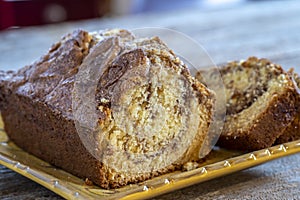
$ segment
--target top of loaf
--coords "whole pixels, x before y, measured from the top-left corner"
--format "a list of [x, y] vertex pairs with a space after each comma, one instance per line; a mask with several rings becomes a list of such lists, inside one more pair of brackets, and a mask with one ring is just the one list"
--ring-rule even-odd
[[92, 37], [91, 38], [86, 31], [78, 30], [65, 36], [57, 43], [51, 47], [46, 55], [42, 56], [39, 60], [32, 64], [24, 67], [12, 74], [7, 84], [10, 89], [20, 95], [26, 96], [34, 100], [48, 104], [54, 110], [58, 112], [62, 112], [68, 116], [71, 114], [71, 103], [70, 99], [74, 77], [82, 61], [89, 51]]
[[201, 92], [197, 92], [200, 101], [206, 101], [208, 96], [212, 95], [211, 91], [207, 90], [207, 88], [191, 76], [187, 67], [158, 37], [148, 38], [135, 38], [133, 34], [127, 30], [117, 29], [111, 30], [104, 30], [96, 32], [89, 32], [82, 30], [77, 30], [63, 36], [61, 40], [54, 44], [45, 55], [31, 65], [26, 66], [15, 72], [0, 72], [0, 86], [4, 85], [12, 91], [16, 93], [30, 98], [36, 101], [47, 104], [53, 110], [69, 118], [73, 118], [72, 105], [72, 93], [76, 76], [82, 63], [88, 59], [91, 60], [97, 59], [97, 52], [93, 52], [100, 43], [111, 38], [117, 38], [118, 50], [110, 63], [101, 69], [101, 75], [96, 96], [97, 102], [101, 105], [106, 105], [110, 101], [111, 95], [108, 90], [108, 86], [114, 83], [128, 68], [145, 62], [145, 57], [149, 58], [152, 64], [163, 62], [167, 67], [173, 68], [178, 74], [182, 74], [188, 81], [192, 83], [194, 88], [200, 88]]
[[[162, 57], [168, 57], [177, 62], [176, 66], [171, 65], [183, 73], [188, 73], [187, 68], [175, 55], [160, 39], [156, 37], [149, 39], [135, 39], [131, 33], [125, 30], [115, 29], [110, 30], [89, 33], [83, 30], [77, 30], [64, 36], [60, 41], [55, 44], [49, 49], [48, 53], [32, 64], [25, 67], [14, 73], [10, 72], [7, 80], [11, 80], [7, 84], [10, 89], [21, 95], [27, 96], [37, 101], [45, 103], [55, 111], [69, 118], [73, 118], [72, 109], [72, 91], [75, 78], [80, 66], [93, 48], [107, 38], [116, 37], [120, 40], [121, 50], [116, 56], [110, 66], [106, 66], [106, 69], [103, 69], [103, 76], [98, 89], [103, 92], [104, 87], [111, 83], [121, 75], [125, 68], [137, 62], [143, 62], [143, 57], [148, 55], [149, 51]], [[108, 98], [107, 94], [100, 93], [97, 97], [100, 104], [105, 102]], [[96, 57], [90, 56], [89, 59], [93, 59]], [[4, 78], [2, 77], [2, 83]], [[188, 79], [192, 79], [190, 76]]]

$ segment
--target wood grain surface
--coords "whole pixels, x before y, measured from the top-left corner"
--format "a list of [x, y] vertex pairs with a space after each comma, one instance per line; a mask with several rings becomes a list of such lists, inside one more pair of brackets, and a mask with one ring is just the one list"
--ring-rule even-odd
[[[282, 65], [286, 68], [293, 67], [300, 73], [300, 1], [252, 1], [232, 7], [205, 10], [200, 8], [163, 13], [153, 13], [117, 18], [107, 18], [45, 26], [6, 31], [0, 33], [0, 70], [17, 69], [31, 63], [44, 53], [50, 46], [54, 42], [67, 32], [79, 28], [86, 29], [90, 31], [94, 30], [119, 27], [123, 28], [154, 27], [165, 27], [181, 31], [198, 41], [207, 51], [215, 63], [223, 63], [230, 60], [245, 59], [250, 56], [266, 57]], [[288, 199], [300, 199], [300, 154], [291, 156], [280, 159], [246, 170], [158, 197], [154, 199]], [[56, 194], [0, 165], [0, 199], [62, 199]]]

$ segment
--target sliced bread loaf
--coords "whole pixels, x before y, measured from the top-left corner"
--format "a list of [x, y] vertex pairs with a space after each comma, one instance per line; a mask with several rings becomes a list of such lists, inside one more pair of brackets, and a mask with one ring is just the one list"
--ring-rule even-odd
[[[191, 76], [187, 68], [163, 42], [157, 37], [152, 38], [136, 39], [130, 32], [123, 30], [115, 30], [92, 33], [80, 30], [67, 35], [57, 43], [38, 61], [16, 72], [4, 73], [0, 76], [0, 108], [5, 126], [5, 130], [11, 140], [21, 148], [38, 157], [73, 174], [83, 178], [87, 178], [105, 189], [119, 187], [131, 183], [136, 183], [174, 170], [187, 162], [198, 160], [199, 149], [205, 147], [204, 139], [207, 135], [214, 107], [214, 93]], [[96, 127], [86, 127], [82, 126], [91, 119], [87, 109], [96, 114]], [[87, 103], [82, 96], [89, 95], [90, 90], [94, 93], [95, 105]], [[90, 89], [89, 80], [93, 78], [98, 80], [95, 88]], [[95, 75], [93, 70], [98, 69], [99, 75]], [[93, 130], [84, 132], [85, 128]]]

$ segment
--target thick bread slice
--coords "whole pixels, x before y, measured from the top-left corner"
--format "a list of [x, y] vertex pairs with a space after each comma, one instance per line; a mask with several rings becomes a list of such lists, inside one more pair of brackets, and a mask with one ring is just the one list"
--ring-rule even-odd
[[299, 91], [300, 85], [300, 78], [298, 74], [292, 69], [288, 72], [294, 80], [296, 85], [297, 85], [299, 94], [297, 98], [296, 108], [297, 112], [297, 113], [294, 119], [291, 124], [287, 127], [281, 136], [276, 140], [276, 144], [280, 144], [293, 141], [295, 140], [299, 140], [300, 138], [300, 89]]
[[[221, 68], [220, 72], [224, 82], [226, 93], [226, 103], [227, 112], [225, 124], [221, 135], [218, 141], [217, 145], [230, 149], [247, 150], [256, 150], [272, 146], [277, 138], [282, 135], [283, 132], [293, 119], [296, 113], [296, 102], [297, 92], [292, 81], [287, 73], [278, 65], [272, 63], [265, 59], [259, 59], [255, 57], [250, 57], [247, 61], [239, 61], [229, 63]], [[198, 77], [202, 76], [199, 73]]]
[[[187, 68], [162, 41], [157, 38], [145, 39], [136, 39], [126, 30], [116, 30], [93, 33], [79, 30], [67, 35], [50, 49], [48, 53], [32, 65], [23, 68], [15, 73], [10, 72], [0, 76], [0, 107], [5, 126], [5, 130], [12, 141], [25, 150], [48, 162], [82, 178], [87, 178], [103, 188], [115, 188], [131, 183], [136, 183], [172, 171], [190, 161], [196, 161], [204, 140], [207, 135], [214, 107], [214, 93], [189, 75]], [[100, 132], [95, 137], [95, 144], [101, 143], [98, 138], [104, 138], [106, 144], [98, 148], [106, 155], [107, 160], [98, 160], [84, 146], [75, 127], [74, 110], [72, 110], [72, 100], [75, 78], [81, 69], [89, 67], [97, 67], [104, 54], [113, 48], [114, 50], [104, 66], [99, 65], [101, 74], [95, 95], [96, 103], [95, 112], [97, 113]], [[141, 171], [141, 166], [145, 166], [149, 170]], [[135, 162], [138, 156], [140, 162]]]

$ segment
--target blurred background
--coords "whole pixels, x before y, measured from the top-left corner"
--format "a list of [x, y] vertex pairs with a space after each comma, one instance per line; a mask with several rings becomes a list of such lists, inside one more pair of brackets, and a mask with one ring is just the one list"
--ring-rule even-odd
[[18, 27], [47, 24], [78, 20], [112, 16], [120, 16], [151, 12], [162, 12], [183, 9], [195, 8], [204, 9], [223, 6], [227, 6], [244, 2], [246, 0], [184, 0], [186, 1], [178, 0], [0, 0], [0, 29], [14, 28]]
[[[215, 63], [219, 64], [232, 60], [245, 59], [251, 56], [264, 57], [288, 67], [294, 67], [299, 69], [300, 57], [295, 55], [300, 54], [300, 39], [299, 35], [300, 25], [299, 15], [300, 7], [300, 1], [296, 0], [0, 0], [0, 70], [16, 70], [35, 61], [46, 52], [52, 44], [56, 42], [64, 35], [76, 29], [83, 29], [89, 31], [114, 28], [122, 28], [131, 30], [136, 28], [151, 27], [162, 27], [172, 29], [184, 33], [203, 46]], [[148, 34], [156, 35], [155, 31]], [[182, 48], [189, 48], [188, 45]]]

